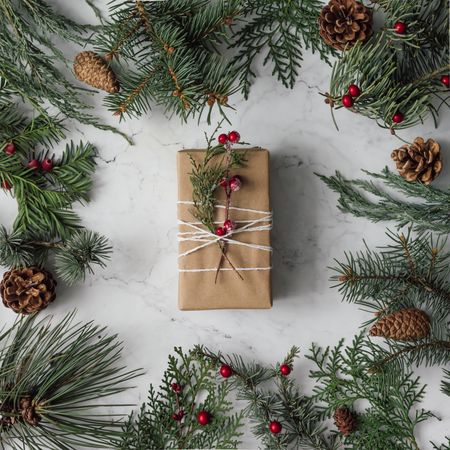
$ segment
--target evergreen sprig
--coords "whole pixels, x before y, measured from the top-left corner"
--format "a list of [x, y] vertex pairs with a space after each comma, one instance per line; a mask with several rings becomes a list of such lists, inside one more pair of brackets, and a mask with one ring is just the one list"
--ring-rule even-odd
[[415, 435], [415, 430], [417, 425], [435, 416], [431, 412], [417, 408], [424, 395], [424, 386], [421, 386], [419, 379], [399, 368], [392, 367], [385, 373], [374, 373], [369, 369], [373, 366], [372, 355], [375, 346], [367, 342], [362, 334], [354, 338], [351, 346], [345, 348], [342, 340], [334, 349], [323, 349], [313, 345], [308, 357], [317, 366], [309, 373], [315, 382], [314, 398], [323, 405], [324, 417], [331, 417], [337, 408], [344, 407], [354, 410], [360, 407], [361, 402], [367, 402], [368, 406], [362, 411], [355, 412], [357, 419], [356, 429], [344, 438], [344, 447], [350, 449], [380, 450], [419, 450]]
[[69, 18], [57, 12], [55, 8], [43, 0], [1, 0], [0, 5], [0, 77], [3, 81], [0, 85], [0, 97], [5, 96], [11, 99], [20, 99], [27, 103], [50, 124], [56, 120], [47, 112], [47, 106], [51, 105], [63, 116], [102, 129], [116, 132], [129, 139], [113, 127], [103, 124], [90, 113], [91, 108], [83, 98], [83, 94], [89, 91], [74, 85], [58, 67], [59, 65], [68, 66], [69, 62], [62, 50], [55, 44], [55, 37], [77, 46], [85, 46], [87, 29], [92, 31], [93, 27], [75, 22]]
[[450, 363], [450, 330], [448, 324], [450, 313], [450, 254], [445, 249], [445, 240], [435, 239], [428, 233], [412, 237], [411, 233], [401, 234], [388, 233], [391, 243], [377, 252], [369, 249], [355, 254], [347, 253], [344, 260], [336, 265], [333, 269], [336, 274], [332, 278], [345, 301], [355, 303], [376, 314], [372, 322], [381, 316], [406, 308], [417, 308], [426, 311], [432, 323], [430, 334], [426, 338], [408, 342], [404, 342], [391, 339], [387, 340], [387, 350], [378, 352], [373, 369], [383, 369], [392, 362], [406, 366], [410, 364], [444, 365]]
[[[190, 448], [194, 449], [213, 448], [236, 448], [239, 443], [240, 431], [242, 424], [242, 414], [238, 413], [231, 414], [232, 405], [228, 399], [230, 388], [229, 384], [225, 382], [217, 385], [215, 381], [215, 365], [207, 360], [198, 360], [194, 357], [192, 352], [185, 353], [179, 348], [174, 349], [175, 354], [169, 356], [168, 367], [165, 372], [158, 392], [151, 385], [147, 403], [143, 404], [136, 417], [131, 416], [123, 429], [123, 435], [120, 441], [115, 441], [112, 446], [120, 450], [141, 450]], [[210, 413], [211, 421], [207, 426], [201, 426], [197, 421], [197, 415], [200, 410], [204, 410]], [[180, 392], [173, 386], [174, 382], [179, 387]], [[181, 413], [178, 420], [173, 416]]]
[[[389, 129], [393, 134], [397, 130], [413, 126], [424, 121], [430, 113], [437, 124], [439, 109], [443, 106], [449, 106], [449, 88], [440, 81], [441, 76], [448, 74], [450, 67], [448, 58], [449, 50], [449, 0], [371, 0], [375, 5], [383, 10], [384, 26], [365, 44], [359, 43], [345, 53], [334, 65], [330, 82], [330, 93], [326, 94], [328, 103], [333, 107], [342, 108], [341, 98], [347, 91], [350, 84], [358, 84], [362, 93], [355, 99], [352, 111], [375, 120], [379, 126]], [[399, 21], [407, 25], [406, 34], [395, 33], [394, 24]], [[393, 115], [400, 111], [405, 119], [399, 123], [393, 123]]]
[[[232, 388], [237, 391], [237, 399], [245, 402], [244, 414], [253, 423], [252, 432], [261, 442], [264, 448], [277, 449], [295, 448], [323, 450], [334, 450], [339, 448], [339, 440], [334, 437], [327, 436], [321, 420], [320, 412], [312, 399], [300, 393], [293, 380], [280, 374], [280, 364], [270, 368], [265, 367], [255, 362], [245, 362], [241, 356], [237, 355], [226, 356], [219, 352], [215, 353], [205, 347], [197, 346], [194, 351], [200, 361], [211, 361], [217, 369], [224, 364], [229, 365], [234, 373], [230, 380]], [[299, 353], [298, 347], [293, 347], [282, 363], [292, 366]], [[277, 435], [270, 433], [269, 424], [273, 419], [282, 423], [283, 433]], [[266, 390], [263, 386], [272, 381], [275, 385], [275, 390]]]
[[183, 121], [192, 116], [200, 116], [206, 109], [209, 118], [215, 105], [223, 115], [229, 106], [229, 97], [239, 91], [248, 96], [250, 83], [255, 76], [254, 60], [262, 52], [267, 52], [264, 63], [273, 62], [273, 74], [286, 86], [293, 87], [301, 63], [304, 48], [317, 51], [325, 61], [332, 50], [325, 46], [320, 37], [315, 23], [321, 9], [318, 0], [305, 0], [301, 2], [270, 0], [184, 0], [148, 1], [114, 0], [112, 4], [109, 22], [97, 36], [96, 45], [98, 51], [119, 62], [118, 72], [121, 83], [121, 92], [107, 96], [106, 103], [109, 109], [121, 117], [142, 115], [156, 105], [170, 114], [177, 114]]
[[142, 373], [138, 370], [129, 371], [118, 365], [122, 347], [116, 336], [108, 336], [105, 329], [90, 323], [76, 323], [74, 313], [69, 313], [61, 322], [53, 323], [47, 318], [38, 320], [36, 315], [18, 319], [14, 325], [0, 336], [0, 445], [16, 450], [27, 448], [31, 450], [47, 449], [52, 450], [83, 448], [109, 448], [111, 440], [121, 435], [123, 413], [118, 409], [129, 405], [110, 403], [103, 404], [99, 401], [122, 392], [129, 388], [129, 382]]
[[[329, 188], [339, 194], [338, 206], [341, 211], [352, 214], [357, 217], [365, 217], [374, 222], [389, 220], [397, 222], [399, 228], [408, 225], [412, 225], [416, 231], [434, 231], [445, 234], [450, 234], [450, 217], [449, 213], [450, 197], [450, 191], [443, 191], [433, 187], [416, 182], [408, 182], [402, 177], [391, 172], [386, 168], [379, 174], [363, 171], [375, 180], [368, 180], [360, 179], [350, 180], [345, 178], [338, 172], [333, 176], [328, 177], [319, 175]], [[416, 199], [410, 202], [406, 201], [400, 197]], [[371, 199], [367, 194], [375, 196], [375, 200]], [[393, 190], [393, 194], [389, 193], [389, 189]], [[375, 183], [379, 180], [382, 184]]]

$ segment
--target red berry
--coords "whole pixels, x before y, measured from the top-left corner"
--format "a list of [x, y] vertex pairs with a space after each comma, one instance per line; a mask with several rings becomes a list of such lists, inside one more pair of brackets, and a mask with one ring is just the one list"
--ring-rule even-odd
[[200, 425], [204, 426], [209, 424], [211, 419], [210, 413], [202, 409], [197, 415], [197, 421]]
[[225, 221], [223, 227], [227, 232], [229, 232], [235, 229], [236, 227], [235, 223], [233, 221], [228, 219], [228, 220]]
[[33, 159], [28, 162], [27, 167], [34, 170], [38, 169], [40, 165], [39, 161], [37, 159]]
[[215, 234], [220, 237], [225, 236], [226, 232], [226, 231], [223, 227], [219, 227], [215, 230]]
[[276, 434], [280, 433], [282, 429], [282, 426], [280, 422], [276, 421], [271, 421], [269, 425], [269, 429], [271, 433]]
[[218, 138], [218, 142], [223, 145], [225, 145], [228, 141], [228, 136], [225, 134], [220, 134]]
[[241, 179], [237, 176], [235, 176], [230, 179], [229, 184], [231, 191], [236, 192], [234, 191], [238, 191], [241, 187], [242, 183]]
[[182, 386], [178, 383], [172, 383], [171, 386], [172, 390], [176, 393], [181, 393], [182, 391]]
[[229, 184], [229, 182], [228, 178], [224, 177], [220, 180], [220, 186], [224, 187], [222, 188], [227, 188]]
[[342, 103], [344, 107], [349, 108], [353, 106], [353, 99], [351, 95], [345, 94], [347, 95], [343, 95], [342, 99]]
[[348, 89], [348, 93], [353, 97], [357, 97], [359, 96], [361, 92], [359, 87], [355, 84], [351, 84]]
[[399, 21], [395, 23], [394, 28], [397, 34], [404, 34], [406, 33], [407, 25], [403, 22]]
[[178, 413], [173, 413], [172, 415], [172, 419], [176, 421], [180, 421], [181, 419]]
[[441, 76], [440, 80], [446, 87], [450, 87], [450, 79], [449, 75], [442, 75], [442, 78]]
[[404, 118], [404, 117], [403, 113], [399, 112], [396, 112], [392, 118], [392, 121], [397, 124], [403, 122]]
[[240, 134], [236, 131], [231, 131], [228, 135], [228, 139], [231, 143], [235, 143], [239, 142], [240, 138]]
[[12, 187], [10, 183], [6, 180], [4, 180], [3, 182], [2, 180], [1, 187], [6, 190], [10, 190]]
[[284, 376], [288, 376], [291, 372], [291, 368], [290, 366], [286, 364], [282, 364], [280, 367], [280, 373]]
[[220, 371], [220, 375], [224, 378], [228, 378], [232, 376], [233, 372], [232, 368], [228, 365], [225, 364], [221, 366]]
[[16, 149], [14, 143], [8, 143], [5, 147], [5, 149], [4, 150], [7, 155], [13, 155], [15, 153]]
[[48, 158], [47, 158], [43, 160], [41, 164], [41, 169], [48, 172], [52, 170], [53, 168], [53, 163], [52, 159]]

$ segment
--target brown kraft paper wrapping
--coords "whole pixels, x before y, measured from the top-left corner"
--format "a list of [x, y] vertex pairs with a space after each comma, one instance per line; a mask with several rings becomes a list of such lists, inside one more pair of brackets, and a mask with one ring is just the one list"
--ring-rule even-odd
[[[179, 309], [184, 310], [236, 309], [268, 309], [272, 307], [271, 283], [271, 270], [249, 270], [240, 272], [245, 280], [241, 280], [233, 270], [221, 270], [215, 283], [216, 271], [200, 272], [185, 272], [181, 270], [192, 270], [217, 268], [221, 253], [217, 244], [212, 244], [188, 255], [178, 258], [179, 266]], [[243, 166], [231, 171], [231, 175], [238, 175], [242, 180], [242, 186], [240, 190], [232, 193], [231, 206], [267, 212], [270, 212], [269, 185], [269, 152], [263, 149], [255, 148], [245, 151], [247, 160]], [[191, 165], [189, 155], [199, 162], [204, 158], [204, 150], [184, 150], [177, 153], [178, 171], [178, 220], [182, 222], [198, 222], [192, 215], [192, 205], [179, 202], [192, 202], [192, 186], [190, 181]], [[271, 268], [271, 252], [230, 243], [227, 254], [234, 266], [242, 268]], [[270, 230], [264, 230], [236, 234], [231, 238], [241, 242], [266, 246], [270, 246]], [[266, 215], [251, 212], [231, 210], [230, 217], [233, 221], [252, 220]], [[199, 242], [181, 241], [178, 246], [180, 255], [193, 248], [197, 247]], [[223, 189], [217, 189], [217, 204], [224, 204], [226, 197]], [[224, 209], [216, 209], [216, 220], [223, 222], [225, 214]], [[188, 226], [181, 222], [179, 226], [179, 233], [194, 231]], [[222, 268], [230, 268], [229, 262], [225, 261]]]

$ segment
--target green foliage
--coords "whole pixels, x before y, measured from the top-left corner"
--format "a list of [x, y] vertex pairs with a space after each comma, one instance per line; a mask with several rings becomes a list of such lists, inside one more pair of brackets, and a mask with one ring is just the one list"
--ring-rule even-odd
[[444, 370], [444, 379], [442, 383], [442, 391], [445, 395], [450, 396], [450, 370]]
[[[312, 399], [300, 393], [296, 387], [292, 378], [280, 375], [280, 363], [271, 369], [254, 362], [247, 363], [238, 355], [225, 356], [220, 353], [215, 353], [199, 345], [194, 351], [200, 361], [211, 361], [217, 369], [223, 364], [229, 365], [233, 371], [233, 376], [229, 379], [232, 387], [237, 393], [237, 399], [245, 402], [244, 415], [248, 417], [253, 425], [252, 432], [261, 442], [264, 448], [276, 449], [297, 448], [301, 449], [334, 450], [339, 448], [339, 443], [336, 437], [326, 437], [325, 428], [321, 422], [320, 412]], [[283, 424], [283, 433], [274, 436], [269, 430], [269, 424], [271, 420], [276, 420]], [[293, 347], [282, 363], [292, 366], [299, 353], [298, 347]], [[267, 390], [261, 386], [273, 381], [276, 390]]]
[[[375, 181], [379, 180], [385, 185], [380, 185], [371, 180], [360, 179], [352, 180], [345, 179], [338, 171], [333, 177], [320, 176], [330, 189], [339, 194], [338, 206], [341, 212], [350, 213], [357, 217], [366, 217], [374, 222], [389, 220], [397, 222], [399, 228], [408, 225], [412, 225], [416, 231], [434, 231], [446, 234], [450, 233], [450, 221], [448, 212], [450, 203], [450, 191], [444, 191], [416, 182], [408, 182], [403, 177], [394, 174], [386, 168], [382, 173], [378, 174], [367, 172]], [[401, 199], [402, 196], [416, 199], [412, 203]], [[398, 195], [390, 194], [385, 188], [394, 189]], [[374, 201], [364, 193], [376, 196]]]
[[395, 362], [407, 365], [412, 364], [442, 365], [450, 363], [450, 331], [448, 325], [450, 310], [450, 254], [444, 248], [445, 242], [426, 234], [416, 236], [388, 233], [392, 243], [376, 252], [369, 249], [355, 254], [347, 253], [344, 262], [337, 262], [337, 266], [333, 269], [337, 274], [331, 279], [336, 282], [343, 300], [358, 304], [368, 311], [383, 315], [411, 307], [425, 310], [432, 323], [431, 332], [428, 337], [410, 342], [403, 342], [389, 339], [387, 351], [378, 352], [373, 368], [382, 369], [389, 363]]
[[[449, 73], [450, 65], [448, 60], [449, 48], [449, 0], [372, 0], [384, 13], [384, 26], [365, 44], [359, 43], [349, 50], [335, 63], [330, 82], [330, 93], [326, 95], [331, 106], [342, 107], [341, 98], [347, 91], [350, 84], [356, 83], [361, 88], [361, 95], [356, 98], [352, 111], [374, 119], [381, 127], [390, 129], [393, 134], [397, 130], [407, 128], [422, 122], [431, 113], [436, 123], [441, 106], [448, 106], [449, 90], [440, 80], [441, 76]], [[404, 35], [396, 33], [393, 26], [398, 20], [407, 24], [407, 31]], [[405, 119], [400, 123], [393, 123], [393, 115], [399, 111], [403, 113]]]
[[69, 61], [55, 43], [55, 37], [77, 46], [83, 46], [86, 40], [85, 35], [91, 27], [77, 23], [59, 13], [44, 0], [0, 0], [0, 97], [24, 100], [51, 126], [55, 119], [48, 114], [46, 107], [50, 105], [65, 117], [106, 130], [118, 131], [114, 128], [101, 123], [90, 113], [91, 106], [87, 105], [82, 96], [86, 90], [75, 86], [57, 66], [68, 66]]
[[[179, 348], [175, 348], [175, 355], [169, 355], [168, 367], [164, 374], [158, 393], [151, 385], [147, 403], [143, 404], [136, 417], [130, 416], [129, 420], [124, 426], [122, 439], [113, 443], [114, 447], [121, 450], [138, 450], [191, 448], [195, 449], [206, 448], [236, 448], [239, 443], [240, 431], [242, 419], [242, 414], [230, 414], [233, 408], [228, 398], [230, 387], [227, 382], [215, 383], [215, 366], [212, 362], [205, 360], [197, 361], [191, 352], [186, 354]], [[198, 423], [196, 416], [202, 410], [208, 411], [211, 416], [211, 422], [207, 425], [203, 426]], [[179, 414], [182, 410], [184, 414], [182, 420], [177, 421], [172, 418], [172, 414]], [[179, 384], [182, 390], [179, 394], [172, 387], [173, 382]]]
[[[13, 327], [7, 330], [0, 337], [0, 442], [13, 450], [28, 449], [70, 450], [81, 447], [94, 448], [109, 448], [110, 441], [121, 434], [121, 424], [119, 420], [123, 415], [119, 409], [127, 405], [102, 403], [98, 401], [122, 392], [128, 388], [129, 381], [139, 375], [141, 371], [127, 371], [118, 365], [123, 345], [115, 337], [106, 335], [106, 329], [91, 324], [74, 323], [74, 313], [70, 313], [60, 323], [52, 324], [48, 319], [38, 320], [36, 315], [17, 320]], [[24, 400], [29, 400], [32, 406], [25, 409]]]
[[96, 49], [121, 63], [118, 68], [121, 85], [121, 92], [107, 96], [106, 105], [117, 115], [139, 116], [151, 109], [152, 105], [158, 106], [170, 114], [176, 114], [184, 120], [191, 116], [200, 116], [207, 109], [209, 118], [214, 105], [223, 115], [229, 106], [229, 97], [239, 90], [248, 96], [250, 83], [255, 76], [254, 61], [261, 52], [268, 51], [263, 64], [273, 62], [273, 72], [285, 86], [293, 87], [300, 67], [304, 47], [318, 52], [323, 59], [327, 60], [327, 54], [332, 52], [320, 39], [316, 24], [320, 9], [319, 0], [305, 0], [301, 2], [270, 0], [185, 0], [149, 1], [114, 0], [112, 4], [110, 21], [96, 38]]
[[313, 345], [309, 357], [317, 367], [311, 371], [311, 376], [315, 381], [314, 398], [323, 404], [323, 412], [326, 417], [331, 417], [337, 408], [342, 407], [353, 409], [360, 407], [362, 400], [369, 405], [357, 414], [357, 429], [344, 438], [345, 448], [351, 449], [380, 450], [419, 450], [414, 434], [416, 426], [434, 416], [431, 412], [419, 409], [418, 405], [424, 396], [424, 387], [420, 385], [419, 379], [392, 366], [388, 372], [374, 374], [370, 369], [372, 365], [372, 356], [375, 346], [369, 343], [361, 336], [355, 337], [351, 346], [344, 348], [342, 340], [334, 349], [326, 348], [325, 350]]

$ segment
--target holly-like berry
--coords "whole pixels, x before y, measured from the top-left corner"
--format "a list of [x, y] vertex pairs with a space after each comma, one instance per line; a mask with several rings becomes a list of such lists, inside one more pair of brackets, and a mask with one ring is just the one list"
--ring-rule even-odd
[[2, 189], [6, 190], [10, 190], [12, 187], [10, 183], [6, 180], [4, 180], [1, 184]]
[[171, 386], [172, 391], [174, 391], [176, 393], [181, 393], [182, 391], [182, 386], [178, 383], [172, 383]]
[[448, 75], [442, 75], [440, 79], [440, 80], [446, 87], [450, 87], [450, 76]]
[[392, 120], [393, 122], [397, 124], [403, 122], [404, 118], [404, 117], [403, 113], [399, 112], [397, 112], [393, 115]]
[[215, 234], [220, 237], [225, 236], [226, 232], [225, 228], [221, 227], [219, 227], [215, 230]]
[[218, 137], [218, 142], [223, 145], [225, 145], [228, 141], [228, 136], [225, 134], [220, 134]]
[[269, 425], [269, 429], [271, 433], [275, 434], [279, 434], [282, 430], [282, 426], [280, 422], [276, 421], [271, 421]]
[[405, 34], [407, 29], [407, 25], [403, 22], [399, 21], [395, 23], [394, 28], [397, 34]]
[[361, 92], [359, 87], [355, 84], [351, 84], [348, 89], [348, 93], [353, 97], [357, 97], [359, 96]]
[[48, 158], [47, 158], [43, 160], [41, 164], [41, 169], [48, 172], [52, 170], [53, 168], [53, 163], [52, 159]]
[[236, 131], [231, 131], [228, 135], [228, 139], [231, 143], [235, 143], [239, 142], [240, 138], [240, 134]]
[[210, 413], [204, 410], [201, 410], [197, 415], [197, 421], [200, 425], [205, 426], [209, 424], [211, 420], [211, 416]]
[[38, 160], [37, 159], [33, 159], [28, 162], [27, 167], [33, 170], [35, 170], [39, 168], [40, 164]]
[[181, 421], [182, 417], [180, 417], [178, 413], [173, 413], [172, 415], [172, 419], [176, 421]]
[[11, 142], [6, 145], [4, 150], [7, 155], [12, 155], [16, 152], [16, 148], [14, 144], [14, 143]]
[[223, 177], [220, 181], [219, 183], [223, 188], [227, 188], [229, 184], [229, 179], [225, 177]]
[[235, 223], [231, 220], [229, 219], [225, 221], [223, 227], [227, 232], [229, 232], [235, 229], [236, 227]]
[[230, 179], [229, 184], [230, 189], [234, 192], [239, 190], [241, 187], [242, 183], [241, 179], [237, 176], [235, 176]]
[[282, 364], [280, 367], [280, 373], [284, 376], [288, 376], [291, 372], [292, 369], [291, 368], [288, 364]]
[[232, 368], [228, 365], [225, 364], [220, 367], [220, 375], [224, 378], [228, 378], [232, 376], [233, 372]]
[[351, 95], [345, 94], [347, 95], [343, 95], [342, 99], [342, 103], [344, 107], [349, 108], [351, 108], [353, 105], [354, 104], [353, 99]]

